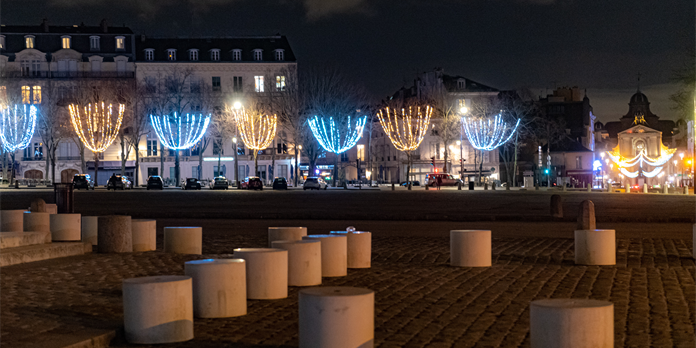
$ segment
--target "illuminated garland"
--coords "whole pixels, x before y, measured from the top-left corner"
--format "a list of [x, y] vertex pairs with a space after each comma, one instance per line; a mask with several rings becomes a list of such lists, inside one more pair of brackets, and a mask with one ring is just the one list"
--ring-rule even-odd
[[210, 113], [206, 116], [202, 115], [188, 114], [184, 117], [173, 112], [173, 115], [163, 115], [159, 116], [153, 115], [149, 115], [154, 129], [159, 139], [164, 146], [173, 150], [178, 150], [187, 149], [191, 147], [201, 139], [205, 133], [208, 127], [211, 117]]
[[654, 177], [660, 173], [662, 171], [663, 167], [658, 167], [653, 170], [648, 172], [644, 171], [643, 170], [643, 175], [646, 177], [650, 178]]
[[422, 141], [427, 132], [432, 112], [432, 108], [428, 105], [422, 113], [421, 108], [417, 106], [415, 116], [413, 112], [413, 107], [409, 107], [407, 114], [405, 109], [402, 110], [400, 115], [397, 110], [391, 110], [387, 107], [384, 112], [380, 110], [377, 115], [383, 129], [397, 150], [406, 152], [416, 150]]
[[21, 108], [15, 105], [13, 110], [9, 107], [3, 109], [2, 112], [0, 139], [4, 150], [11, 153], [26, 148], [30, 143], [34, 132], [37, 115], [37, 108], [33, 105], [25, 105]]
[[329, 127], [328, 131], [324, 118], [316, 116], [308, 120], [311, 129], [313, 134], [320, 144], [326, 151], [336, 153], [336, 154], [341, 153], [355, 146], [362, 135], [366, 120], [366, 116], [359, 117], [355, 123], [355, 128], [351, 133], [351, 119], [349, 115], [347, 122], [347, 131], [342, 143], [341, 142], [341, 132], [337, 129], [333, 117], [329, 117]]
[[507, 142], [513, 135], [520, 123], [520, 119], [518, 119], [513, 128], [504, 121], [499, 113], [492, 119], [485, 120], [479, 119], [478, 121], [467, 118], [463, 118], [463, 125], [468, 139], [474, 149], [491, 151]]
[[[628, 159], [620, 155], [618, 146], [611, 151], [606, 151], [606, 153], [611, 160], [619, 167], [620, 172], [630, 178], [635, 178], [641, 173], [646, 177], [651, 178], [659, 174], [663, 167], [673, 156], [677, 149], [670, 149], [662, 144], [661, 145], [661, 154], [659, 158], [654, 158], [647, 156], [646, 150], [642, 150], [639, 154], [632, 158]], [[639, 170], [634, 172], [629, 172], [626, 168], [630, 168], [637, 165], [641, 166]], [[656, 168], [650, 171], [643, 170], [643, 163]]]
[[275, 136], [277, 127], [277, 115], [252, 114], [248, 113], [243, 107], [238, 110], [234, 110], [234, 117], [242, 139], [246, 147], [257, 151], [266, 149], [271, 143]]
[[76, 104], [70, 104], [69, 108], [72, 124], [75, 131], [82, 142], [90, 151], [99, 153], [103, 152], [111, 145], [118, 135], [123, 117], [125, 106], [122, 104], [118, 104], [118, 115], [114, 117], [114, 110], [110, 103], [107, 108], [103, 102], [80, 107]]

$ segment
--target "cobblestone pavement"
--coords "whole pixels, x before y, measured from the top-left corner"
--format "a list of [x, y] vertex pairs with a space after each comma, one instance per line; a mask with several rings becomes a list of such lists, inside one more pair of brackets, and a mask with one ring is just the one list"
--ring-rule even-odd
[[[449, 267], [449, 242], [447, 237], [416, 237], [404, 238], [375, 236], [373, 243], [373, 268], [364, 270], [349, 270], [348, 277], [324, 278], [324, 285], [357, 286], [375, 290], [375, 344], [379, 347], [504, 347], [529, 346], [529, 303], [536, 298], [588, 298], [612, 301], [615, 306], [615, 346], [620, 347], [694, 347], [695, 269], [690, 239], [618, 239], [617, 267], [575, 266], [573, 262], [573, 240], [558, 238], [493, 238], [494, 263], [492, 268], [473, 269]], [[90, 328], [116, 328], [122, 326], [121, 282], [125, 278], [170, 274], [183, 274], [183, 262], [200, 257], [166, 254], [158, 251], [116, 255], [93, 254], [2, 268], [1, 289], [1, 337], [3, 347], [12, 347], [33, 339], [43, 333], [57, 332], [68, 333]], [[164, 347], [199, 347], [298, 346], [298, 323], [297, 288], [291, 287], [288, 299], [269, 301], [248, 301], [248, 315], [236, 318], [216, 319], [195, 319], [195, 340]], [[229, 257], [233, 248], [266, 245], [265, 236], [214, 235], [204, 237], [206, 256]], [[130, 347], [127, 343], [117, 340], [112, 347]]]

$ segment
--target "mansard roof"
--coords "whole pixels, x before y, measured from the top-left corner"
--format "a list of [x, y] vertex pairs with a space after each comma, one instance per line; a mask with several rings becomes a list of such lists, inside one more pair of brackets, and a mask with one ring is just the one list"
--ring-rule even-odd
[[[199, 49], [198, 62], [232, 62], [232, 50], [241, 49], [241, 61], [255, 61], [253, 54], [255, 49], [261, 49], [263, 53], [263, 62], [270, 62], [275, 61], [274, 50], [284, 50], [284, 62], [295, 62], [296, 58], [286, 36], [279, 35], [273, 36], [229, 37], [210, 37], [188, 38], [180, 37], [166, 38], [146, 37], [142, 35], [136, 39], [136, 61], [145, 61], [145, 49], [154, 49], [154, 61], [167, 62], [167, 49], [177, 49], [177, 62], [184, 62], [189, 61], [187, 52], [191, 49]], [[220, 49], [220, 60], [212, 60], [208, 52], [213, 49]]]

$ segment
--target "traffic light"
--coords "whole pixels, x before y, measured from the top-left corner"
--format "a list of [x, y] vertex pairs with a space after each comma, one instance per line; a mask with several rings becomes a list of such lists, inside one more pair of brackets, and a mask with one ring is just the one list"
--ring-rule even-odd
[[435, 166], [435, 157], [431, 157], [431, 164], [434, 168]]
[[548, 174], [549, 173], [549, 169], [547, 169], [549, 168], [545, 169], [545, 174]]

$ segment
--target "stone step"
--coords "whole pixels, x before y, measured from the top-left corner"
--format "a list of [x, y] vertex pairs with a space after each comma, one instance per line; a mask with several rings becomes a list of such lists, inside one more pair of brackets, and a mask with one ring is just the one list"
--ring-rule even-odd
[[51, 232], [4, 232], [0, 234], [0, 249], [12, 248], [24, 246], [45, 244], [51, 242]]
[[92, 247], [91, 243], [75, 242], [57, 242], [55, 243], [25, 246], [3, 249], [0, 253], [0, 267], [25, 263], [30, 262], [84, 254], [92, 252]]

